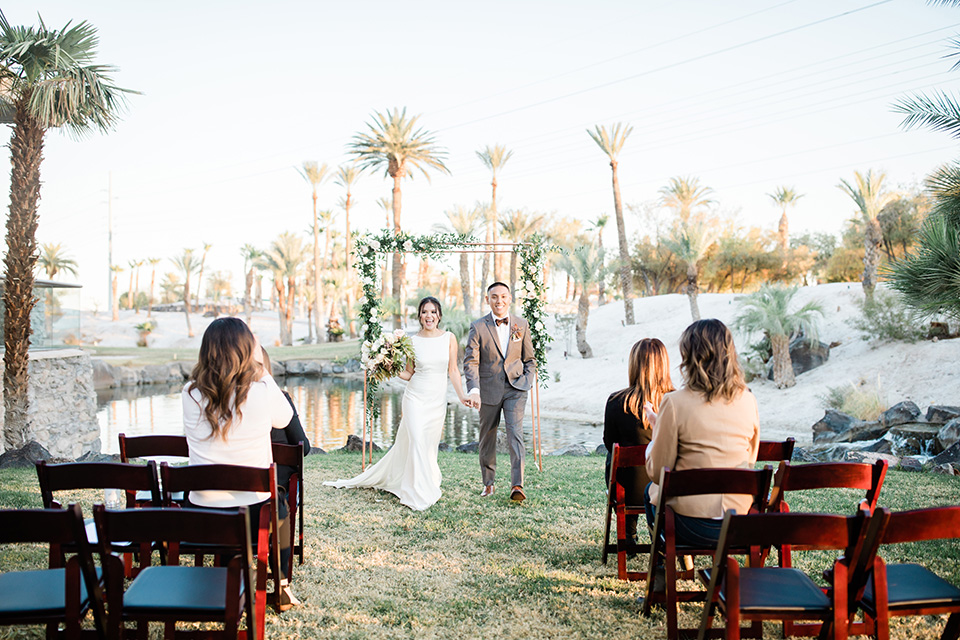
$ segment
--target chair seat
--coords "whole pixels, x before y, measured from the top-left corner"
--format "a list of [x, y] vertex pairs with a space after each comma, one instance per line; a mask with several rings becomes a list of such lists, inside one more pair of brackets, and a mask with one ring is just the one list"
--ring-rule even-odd
[[[152, 500], [152, 496], [150, 490], [138, 490], [135, 497], [136, 501], [140, 503], [148, 502]], [[173, 502], [179, 503], [183, 503], [184, 499], [184, 495], [183, 492], [175, 492], [170, 494], [170, 497]]]
[[[783, 611], [821, 613], [830, 611], [831, 601], [816, 584], [803, 572], [792, 568], [765, 567], [767, 568], [741, 568], [740, 573], [740, 607], [743, 612], [755, 613]], [[724, 600], [724, 591], [719, 596]]]
[[[0, 573], [0, 620], [7, 618], [14, 619], [22, 617], [35, 616], [44, 617], [63, 613], [65, 608], [65, 569], [40, 570]], [[81, 579], [80, 586], [81, 611], [85, 611], [89, 604], [86, 588]]]
[[[922, 605], [939, 605], [960, 604], [960, 590], [934, 573], [919, 565], [907, 563], [908, 564], [891, 564], [886, 567], [888, 587], [888, 602], [890, 608], [907, 607]], [[863, 600], [869, 606], [874, 607], [874, 590], [871, 576], [866, 585]]]
[[225, 608], [224, 595], [226, 588], [228, 569], [223, 567], [153, 566], [142, 571], [123, 595], [123, 607], [125, 615], [132, 617], [142, 614], [147, 614], [162, 610], [166, 611], [173, 610], [200, 616], [222, 614]]

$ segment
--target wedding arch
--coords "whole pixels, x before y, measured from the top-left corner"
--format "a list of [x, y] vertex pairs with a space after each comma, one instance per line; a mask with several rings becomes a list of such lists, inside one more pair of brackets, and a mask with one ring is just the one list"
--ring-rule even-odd
[[[519, 277], [514, 297], [521, 304], [522, 314], [529, 324], [536, 363], [536, 385], [531, 389], [532, 431], [535, 460], [541, 472], [543, 466], [540, 428], [539, 390], [549, 379], [546, 364], [546, 346], [553, 338], [546, 332], [544, 302], [546, 288], [543, 279], [544, 266], [550, 246], [540, 234], [534, 234], [525, 241], [516, 243], [494, 243], [480, 242], [469, 236], [454, 234], [413, 235], [408, 233], [385, 230], [377, 235], [361, 235], [357, 237], [354, 250], [356, 268], [362, 289], [359, 314], [361, 341], [371, 344], [382, 334], [382, 314], [378, 262], [389, 254], [396, 253], [415, 254], [421, 258], [436, 259], [450, 253], [517, 253], [519, 260]], [[364, 369], [364, 400], [362, 469], [367, 464], [367, 429], [369, 424], [372, 440], [372, 423], [379, 415], [380, 408], [375, 397], [380, 384]], [[372, 464], [372, 441], [369, 457]]]

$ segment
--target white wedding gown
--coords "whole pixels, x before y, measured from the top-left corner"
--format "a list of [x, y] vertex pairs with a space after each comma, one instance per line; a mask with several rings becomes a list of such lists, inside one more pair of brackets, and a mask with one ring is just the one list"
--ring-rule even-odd
[[349, 480], [325, 481], [324, 485], [340, 488], [375, 488], [395, 494], [402, 504], [416, 510], [424, 510], [438, 501], [441, 495], [441, 474], [437, 460], [438, 450], [445, 420], [450, 342], [449, 331], [440, 336], [430, 338], [412, 336], [416, 360], [415, 371], [408, 383], [401, 402], [401, 421], [392, 447], [377, 463], [359, 475]]

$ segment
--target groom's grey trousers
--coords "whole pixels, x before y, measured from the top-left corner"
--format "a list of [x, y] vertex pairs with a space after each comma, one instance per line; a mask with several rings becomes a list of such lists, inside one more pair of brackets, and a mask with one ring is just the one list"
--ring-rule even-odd
[[523, 438], [523, 418], [527, 393], [514, 389], [504, 393], [501, 403], [482, 403], [479, 412], [480, 429], [479, 436], [479, 453], [482, 481], [485, 486], [494, 485], [496, 462], [496, 447], [497, 433], [502, 411], [504, 419], [511, 463], [511, 486], [523, 486], [523, 479], [525, 456], [525, 448]]

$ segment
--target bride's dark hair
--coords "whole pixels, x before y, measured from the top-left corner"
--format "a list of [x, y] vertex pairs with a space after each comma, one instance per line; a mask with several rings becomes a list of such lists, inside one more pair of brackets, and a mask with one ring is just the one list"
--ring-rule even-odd
[[438, 316], [438, 327], [439, 325], [439, 320], [442, 319], [442, 307], [440, 301], [436, 298], [432, 296], [426, 296], [419, 302], [418, 307], [418, 322], [422, 313], [424, 305], [428, 303], [432, 303], [436, 308]]

